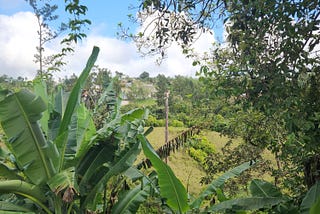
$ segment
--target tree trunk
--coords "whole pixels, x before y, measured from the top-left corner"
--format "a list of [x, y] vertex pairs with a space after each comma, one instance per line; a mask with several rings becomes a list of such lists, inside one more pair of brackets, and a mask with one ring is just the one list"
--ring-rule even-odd
[[318, 155], [315, 155], [306, 160], [305, 164], [304, 165], [304, 172], [305, 182], [309, 190], [318, 180], [319, 182], [320, 178], [320, 155], [316, 154]]

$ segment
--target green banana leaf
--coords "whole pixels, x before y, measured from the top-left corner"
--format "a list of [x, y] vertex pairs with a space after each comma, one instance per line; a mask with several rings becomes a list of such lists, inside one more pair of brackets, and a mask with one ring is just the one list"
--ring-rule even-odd
[[156, 183], [157, 182], [154, 182], [156, 176], [156, 172], [154, 171], [151, 172], [148, 176], [146, 175], [141, 171], [134, 167], [130, 167], [130, 168], [126, 170], [123, 174], [124, 175], [128, 178], [132, 180], [132, 182], [134, 182], [140, 179], [140, 180], [143, 179], [147, 181], [143, 183], [147, 183], [152, 185], [151, 186], [155, 192], [156, 194], [160, 194], [159, 189], [158, 191], [158, 187]]
[[99, 47], [94, 47], [90, 56], [84, 69], [72, 90], [69, 97], [61, 123], [59, 129], [58, 136], [63, 136], [65, 137], [60, 137], [59, 145], [58, 143], [57, 145], [58, 149], [60, 153], [59, 170], [60, 171], [62, 170], [65, 164], [65, 154], [68, 140], [67, 139], [68, 135], [64, 133], [68, 133], [68, 129], [71, 122], [71, 120], [76, 108], [78, 105], [80, 100], [81, 90], [82, 89], [89, 74], [98, 56], [99, 51]]
[[0, 209], [0, 214], [34, 214], [34, 212], [21, 212], [17, 211], [19, 212], [13, 211], [1, 211]]
[[[90, 147], [92, 142], [91, 139], [96, 133], [96, 131], [94, 123], [90, 113], [83, 104], [80, 104], [75, 114], [73, 115], [69, 130], [68, 142], [67, 144], [65, 156], [68, 160], [75, 161], [79, 159], [84, 155], [86, 154]], [[71, 164], [72, 167], [76, 164]], [[66, 163], [67, 165], [68, 167], [68, 163]]]
[[57, 113], [61, 115], [61, 118], [63, 118], [64, 114], [67, 104], [70, 93], [71, 92], [65, 92], [62, 86], [59, 85], [57, 88], [57, 90], [54, 95], [54, 101], [53, 110], [57, 112]]
[[47, 182], [50, 188], [53, 192], [58, 193], [62, 190], [70, 186], [74, 186], [74, 176], [75, 178], [74, 168], [71, 167], [57, 174], [53, 177]]
[[114, 119], [119, 116], [121, 104], [121, 100], [115, 91], [113, 82], [111, 82], [101, 95], [96, 106], [95, 107], [94, 112], [95, 116], [97, 114], [104, 118], [101, 121], [102, 124], [106, 124]]
[[141, 149], [140, 143], [136, 143], [135, 145], [128, 150], [124, 151], [115, 162], [104, 165], [105, 169], [101, 171], [104, 171], [103, 175], [100, 179], [96, 181], [91, 183], [93, 185], [81, 205], [82, 208], [87, 207], [95, 208], [96, 204], [96, 201], [98, 194], [102, 192], [105, 187], [106, 184], [112, 176], [120, 175], [121, 174], [126, 171], [129, 167], [131, 167], [136, 159], [137, 155], [140, 153]]
[[140, 205], [151, 195], [152, 195], [153, 191], [152, 187], [156, 181], [156, 179], [154, 175], [153, 178], [149, 178], [146, 176], [144, 176], [141, 183], [130, 190], [121, 192], [119, 196], [118, 201], [114, 206], [112, 209], [112, 213], [123, 214], [128, 214], [132, 213], [132, 214], [136, 213]]
[[199, 197], [192, 202], [190, 206], [193, 209], [199, 209], [203, 200], [208, 196], [214, 193], [216, 193], [217, 189], [221, 187], [224, 183], [227, 180], [236, 176], [238, 176], [244, 171], [250, 168], [254, 163], [250, 161], [244, 163], [239, 166], [236, 167], [225, 173], [219, 177], [210, 184], [208, 186], [199, 196]]
[[59, 85], [58, 88], [54, 95], [53, 94], [52, 103], [53, 101], [50, 113], [50, 117], [48, 121], [48, 140], [55, 141], [58, 135], [61, 122], [63, 115], [64, 110], [66, 105], [67, 95], [64, 91]]
[[[301, 214], [306, 214], [310, 211], [314, 212], [315, 209], [318, 207], [319, 207], [320, 193], [320, 183], [319, 181], [314, 184], [307, 193], [303, 200], [301, 204], [300, 209]], [[315, 212], [315, 213], [319, 213], [317, 212]]]
[[22, 180], [21, 176], [18, 175], [18, 170], [14, 168], [12, 168], [8, 166], [4, 163], [1, 160], [0, 163], [0, 178], [11, 179], [20, 179]]
[[119, 116], [119, 115], [99, 130], [99, 134], [91, 141], [96, 143], [86, 154], [82, 159], [81, 158], [77, 167], [77, 174], [80, 178], [79, 185], [80, 191], [82, 195], [87, 195], [92, 189], [92, 184], [98, 183], [102, 180], [107, 178], [103, 177], [108, 174], [111, 168], [128, 152], [127, 149], [124, 149], [122, 152], [123, 147], [120, 148], [120, 144], [124, 145], [125, 143], [125, 148], [132, 147], [132, 145], [137, 145], [135, 137], [139, 131], [134, 124], [139, 124], [141, 120], [145, 118], [145, 111], [140, 109], [135, 109], [123, 115]]
[[20, 180], [2, 180], [4, 181], [0, 181], [0, 193], [13, 193], [18, 194], [30, 199], [31, 200], [36, 202], [37, 203], [46, 201], [46, 198], [40, 187]]
[[189, 207], [188, 206], [188, 196], [186, 190], [178, 178], [174, 174], [170, 167], [161, 160], [147, 140], [143, 135], [139, 135], [138, 138], [141, 142], [144, 153], [149, 160], [150, 160], [158, 175], [160, 190], [160, 195], [167, 200], [167, 204], [173, 209], [182, 213], [187, 211]]
[[137, 119], [147, 119], [148, 111], [147, 111], [143, 109], [134, 109], [126, 113], [121, 116], [121, 124], [128, 123], [128, 121], [131, 122]]
[[313, 214], [319, 214], [320, 210], [320, 196], [317, 201], [314, 203], [310, 209], [310, 212], [308, 213]]
[[115, 137], [120, 139], [120, 138], [124, 141], [131, 141], [135, 138], [138, 133], [142, 133], [144, 131], [143, 126], [140, 125], [144, 123], [141, 121], [147, 118], [148, 111], [141, 109], [134, 109], [122, 115], [117, 115], [117, 117], [110, 121], [97, 131], [98, 135], [97, 138], [106, 139], [110, 137], [112, 135]]
[[8, 89], [0, 89], [0, 101], [4, 100], [10, 92]]
[[120, 194], [118, 203], [115, 204], [112, 210], [112, 213], [123, 214], [127, 214], [132, 213], [132, 214], [136, 213], [140, 205], [149, 197], [150, 191], [150, 185], [144, 185], [143, 187], [139, 186], [137, 186], [130, 190], [122, 193]]
[[32, 211], [22, 206], [20, 206], [16, 204], [4, 201], [0, 201], [0, 211], [1, 209], [0, 214], [2, 210], [3, 213], [32, 213], [34, 212], [30, 212]]
[[[120, 143], [123, 142], [130, 144], [130, 142], [125, 140], [126, 136], [129, 136], [129, 132], [137, 131], [130, 128], [130, 124], [135, 120], [139, 119], [144, 115], [144, 111], [134, 110], [116, 118], [99, 130], [99, 135], [92, 137], [91, 143], [95, 142], [95, 146], [91, 147], [90, 149], [82, 159], [81, 158], [77, 167], [77, 173], [81, 178], [79, 185], [82, 192], [85, 191], [86, 186], [91, 185], [92, 179], [96, 180], [100, 180], [104, 174], [103, 173], [107, 171], [107, 167], [102, 165], [107, 164], [113, 165], [116, 158], [116, 153], [119, 153], [118, 149]], [[122, 117], [127, 117], [131, 114], [136, 115], [125, 120], [122, 120]], [[130, 141], [134, 143], [136, 141]]]
[[89, 144], [96, 133], [96, 129], [90, 111], [88, 111], [84, 105], [81, 105], [78, 109], [77, 116], [78, 114], [78, 131], [76, 136], [77, 138], [77, 143], [78, 147], [76, 155], [77, 158], [82, 157], [88, 150], [91, 146], [91, 144]]
[[[103, 171], [106, 167], [102, 165], [112, 163], [115, 157], [115, 152], [117, 148], [114, 144], [113, 145], [110, 140], [110, 142], [106, 142], [103, 144], [96, 145], [90, 149], [88, 153], [84, 156], [84, 158], [80, 160], [79, 165], [77, 168], [77, 173], [81, 179], [79, 183], [80, 191], [83, 193], [81, 194], [85, 194], [89, 191], [86, 189], [91, 189], [92, 185], [92, 181], [91, 181], [93, 178], [99, 180], [103, 175]], [[101, 172], [98, 174], [96, 173]]]
[[39, 80], [35, 80], [33, 84], [34, 89], [34, 93], [42, 98], [42, 99], [45, 103], [47, 107], [45, 111], [42, 114], [42, 116], [40, 120], [41, 127], [43, 132], [47, 135], [48, 133], [48, 123], [50, 114], [49, 111], [48, 107], [49, 105], [49, 101], [47, 91], [47, 86], [44, 80], [38, 79]]
[[254, 197], [267, 197], [265, 198], [272, 197], [276, 197], [274, 198], [280, 197], [278, 198], [282, 197], [282, 193], [272, 184], [263, 180], [255, 179], [251, 181], [250, 185], [249, 189], [250, 188], [251, 195]]
[[263, 208], [271, 208], [271, 207], [280, 203], [283, 202], [283, 198], [265, 197], [254, 197], [250, 198], [241, 198], [228, 200], [212, 206], [205, 210], [205, 212], [224, 212], [227, 210], [239, 211], [244, 210], [257, 210]]
[[143, 178], [145, 176], [143, 172], [134, 167], [131, 167], [127, 169], [123, 174], [128, 178], [134, 182], [138, 180]]
[[9, 179], [19, 179], [23, 180], [19, 174], [18, 175], [18, 170], [14, 167], [12, 166], [15, 165], [9, 162], [13, 162], [12, 157], [10, 160], [9, 151], [4, 146], [0, 146], [0, 178]]
[[[95, 180], [99, 180], [108, 169], [102, 165], [106, 163], [113, 165], [114, 160], [120, 158], [119, 152], [120, 154], [123, 149], [131, 148], [137, 142], [136, 135], [144, 130], [140, 130], [140, 125], [137, 129], [137, 124], [142, 124], [145, 117], [146, 111], [139, 109], [135, 109], [122, 115], [119, 115], [101, 128], [96, 136], [91, 139], [97, 145], [88, 152], [78, 168], [78, 174], [81, 175], [81, 181], [80, 188], [88, 186], [84, 183], [96, 182], [90, 178], [95, 178]], [[100, 171], [97, 175], [96, 171]], [[102, 148], [96, 148], [97, 146]]]
[[33, 184], [42, 184], [51, 177], [56, 171], [55, 165], [57, 167], [58, 154], [54, 145], [46, 140], [40, 127], [38, 122], [42, 116], [41, 113], [46, 110], [46, 105], [41, 98], [26, 90], [22, 90], [16, 93], [9, 93], [4, 99], [0, 101], [0, 119], [1, 125], [8, 139], [7, 146], [14, 156], [15, 156], [16, 162], [19, 167]]
[[93, 49], [91, 54], [84, 69], [78, 79], [70, 94], [65, 111], [61, 125], [59, 130], [59, 134], [60, 134], [67, 130], [71, 120], [71, 118], [76, 106], [79, 102], [80, 97], [81, 93], [81, 89], [82, 89], [93, 66], [97, 59], [99, 51], [99, 48], [95, 46]]

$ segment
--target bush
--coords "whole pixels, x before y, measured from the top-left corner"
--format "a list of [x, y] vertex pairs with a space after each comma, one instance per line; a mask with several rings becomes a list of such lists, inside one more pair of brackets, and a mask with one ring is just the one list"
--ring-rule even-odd
[[193, 148], [202, 150], [203, 151], [207, 154], [211, 154], [216, 152], [215, 147], [208, 139], [204, 136], [195, 135], [193, 138], [194, 141], [192, 145]]
[[[160, 127], [164, 127], [165, 125], [165, 119], [158, 119], [154, 116], [150, 114], [148, 117], [148, 118], [145, 125], [147, 126]], [[178, 120], [173, 119], [172, 121], [169, 121], [171, 127], [184, 127], [184, 123]]]
[[183, 122], [184, 125], [188, 127], [194, 126], [198, 124], [200, 124], [196, 122], [191, 116], [186, 114], [187, 113], [181, 112], [177, 114], [176, 113], [175, 118], [178, 120], [182, 122]]
[[184, 123], [178, 120], [174, 119], [170, 122], [170, 126], [175, 127], [184, 127]]
[[163, 119], [158, 119], [152, 115], [149, 115], [147, 120], [146, 121], [145, 127], [146, 126], [161, 127], [165, 126], [165, 120]]
[[191, 140], [190, 144], [191, 146], [188, 151], [189, 151], [189, 155], [195, 160], [200, 163], [204, 168], [205, 166], [206, 158], [210, 155], [215, 154], [216, 152], [214, 145], [204, 136], [195, 135]]
[[196, 149], [192, 147], [188, 150], [190, 156], [197, 161], [202, 164], [204, 163], [205, 159], [207, 156], [207, 154], [203, 151], [200, 149]]
[[226, 127], [228, 123], [227, 119], [225, 119], [222, 115], [218, 114], [213, 117], [214, 124], [212, 126], [212, 130], [217, 132], [221, 132]]

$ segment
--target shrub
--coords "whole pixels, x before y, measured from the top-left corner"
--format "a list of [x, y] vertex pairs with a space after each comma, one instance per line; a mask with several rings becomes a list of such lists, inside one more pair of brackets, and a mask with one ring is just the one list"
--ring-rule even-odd
[[226, 119], [220, 114], [216, 114], [218, 115], [215, 115], [213, 119], [214, 123], [212, 126], [212, 130], [217, 131], [215, 132], [220, 132], [226, 127], [228, 123], [227, 119]]
[[151, 114], [148, 116], [148, 120], [147, 118], [145, 126], [147, 126], [160, 127], [165, 126], [165, 120], [163, 119], [158, 119], [152, 115]]
[[200, 149], [196, 149], [192, 147], [188, 150], [190, 156], [197, 161], [202, 164], [203, 162], [204, 164], [205, 159], [207, 156], [207, 154], [203, 151]]
[[178, 120], [174, 119], [170, 122], [170, 126], [175, 127], [184, 127], [184, 123]]
[[200, 163], [203, 167], [205, 167], [206, 159], [209, 156], [216, 153], [216, 151], [214, 145], [204, 136], [194, 135], [190, 141], [190, 146], [191, 146], [188, 151], [190, 156], [195, 160]]
[[211, 154], [216, 152], [215, 147], [208, 139], [204, 136], [195, 135], [193, 138], [194, 142], [195, 141], [192, 146], [193, 146], [193, 148], [202, 150], [203, 151], [207, 154]]

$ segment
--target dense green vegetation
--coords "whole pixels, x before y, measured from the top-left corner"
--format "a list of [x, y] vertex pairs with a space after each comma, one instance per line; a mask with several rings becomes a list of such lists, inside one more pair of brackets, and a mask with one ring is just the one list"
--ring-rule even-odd
[[[44, 43], [56, 38], [56, 32], [49, 28], [50, 22], [58, 19], [54, 14], [57, 6], [28, 0], [39, 21], [39, 45], [36, 56], [39, 69], [34, 80], [14, 79], [5, 75], [0, 78], [0, 120], [1, 125], [0, 146], [0, 213], [152, 213], [241, 213], [245, 212], [264, 213], [310, 213], [315, 214], [320, 212], [320, 159], [319, 155], [320, 91], [319, 67], [320, 59], [316, 49], [319, 45], [320, 13], [319, 2], [310, 0], [292, 1], [228, 1], [202, 0], [198, 1], [170, 0], [141, 0], [139, 21], [152, 16], [155, 35], [130, 35], [140, 48], [164, 57], [166, 49], [173, 42], [180, 44], [186, 56], [194, 58], [194, 65], [200, 66], [197, 78], [179, 76], [169, 77], [161, 75], [152, 78], [146, 70], [137, 78], [128, 77], [119, 72], [112, 76], [111, 71], [94, 65], [100, 48], [95, 47], [80, 77], [73, 75], [57, 82], [51, 77], [64, 64], [63, 57], [72, 50], [72, 45], [86, 36], [81, 29], [91, 22], [84, 17], [88, 8], [77, 1], [65, 1], [65, 9], [73, 18], [62, 30], [70, 29], [63, 41], [62, 52], [52, 56], [43, 56]], [[155, 151], [163, 143], [159, 134], [160, 127], [164, 126], [165, 104], [164, 94], [168, 92], [170, 133], [171, 137], [194, 125], [204, 129], [201, 134], [188, 138], [177, 154], [170, 156], [167, 165]], [[192, 52], [191, 46], [200, 27], [207, 32], [217, 19], [224, 19], [228, 35], [224, 44], [214, 44], [212, 52], [202, 56]], [[179, 160], [194, 167], [200, 181], [191, 180], [193, 168], [182, 167], [183, 173], [176, 169]], [[149, 166], [138, 168], [142, 150]], [[218, 134], [228, 136], [223, 144], [214, 142]], [[178, 150], [172, 146], [168, 149]]]
[[[278, 187], [289, 193], [293, 200], [290, 205], [297, 206], [307, 191], [318, 182], [319, 160], [319, 135], [319, 99], [315, 98], [319, 92], [319, 57], [316, 53], [319, 46], [319, 1], [214, 1], [210, 0], [196, 1], [144, 1], [140, 11], [146, 15], [140, 17], [142, 22], [148, 17], [157, 14], [154, 30], [156, 33], [152, 39], [156, 42], [145, 45], [142, 41], [153, 35], [145, 34], [135, 39], [153, 52], [162, 53], [173, 41], [177, 41], [182, 47], [187, 55], [194, 57], [190, 44], [196, 39], [198, 26], [211, 30], [218, 19], [226, 25], [227, 36], [225, 44], [215, 44], [212, 52], [203, 56], [195, 56], [194, 64], [201, 66], [199, 74], [210, 92], [210, 102], [220, 99], [220, 106], [217, 110], [225, 120], [221, 122], [222, 132], [230, 136], [240, 136], [245, 142], [235, 154], [223, 157], [223, 163], [229, 166], [242, 160], [250, 154], [254, 158], [259, 159], [260, 152], [266, 149], [274, 155], [276, 162], [276, 168], [273, 172], [274, 182]], [[175, 17], [168, 20], [169, 15]], [[180, 14], [188, 14], [186, 17]], [[221, 120], [220, 116], [216, 118]]]

